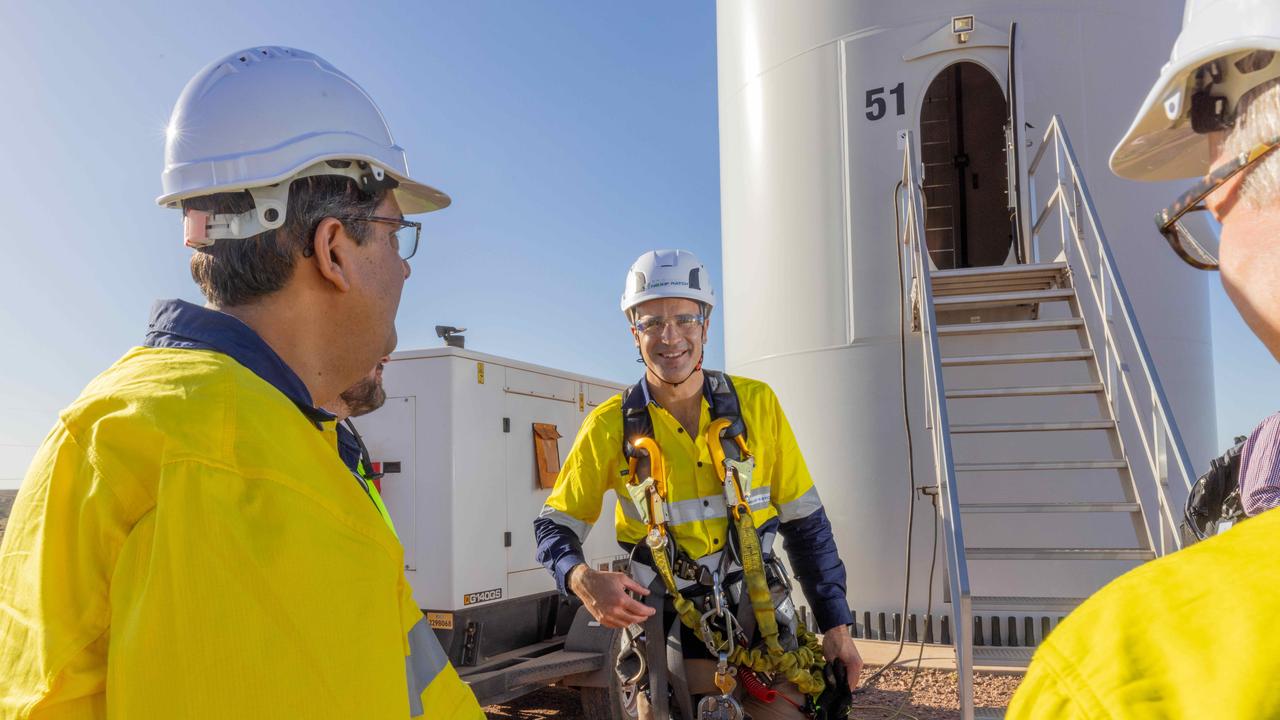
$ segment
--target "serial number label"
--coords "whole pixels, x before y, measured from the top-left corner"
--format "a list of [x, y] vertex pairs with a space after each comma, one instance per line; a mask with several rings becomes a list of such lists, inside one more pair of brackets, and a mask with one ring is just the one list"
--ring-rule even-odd
[[444, 612], [427, 612], [426, 615], [429, 625], [432, 629], [445, 630], [452, 630], [454, 627], [454, 619], [452, 613]]
[[502, 588], [483, 591], [467, 594], [463, 596], [463, 604], [468, 605], [502, 599]]

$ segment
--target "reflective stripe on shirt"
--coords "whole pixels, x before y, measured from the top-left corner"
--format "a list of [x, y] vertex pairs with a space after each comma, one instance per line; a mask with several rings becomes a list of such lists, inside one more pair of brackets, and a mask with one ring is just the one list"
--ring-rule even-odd
[[424, 714], [421, 697], [431, 683], [447, 665], [448, 659], [434, 632], [424, 616], [408, 633], [410, 653], [405, 660], [411, 716], [415, 717]]

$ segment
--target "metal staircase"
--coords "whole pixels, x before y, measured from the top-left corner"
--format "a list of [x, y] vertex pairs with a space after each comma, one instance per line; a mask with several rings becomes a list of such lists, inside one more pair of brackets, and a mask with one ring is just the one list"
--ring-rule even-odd
[[[906, 143], [899, 221], [910, 264], [912, 330], [921, 334], [927, 425], [930, 430], [948, 565], [946, 598], [952, 613], [962, 718], [973, 718], [972, 675], [973, 666], [1025, 667], [1050, 628], [1092, 592], [1128, 569], [1178, 548], [1175, 511], [1167, 488], [1172, 476], [1188, 491], [1193, 479], [1186, 453], [1060, 119], [1055, 117], [1029, 169], [1033, 213], [1027, 235], [1029, 264], [943, 270], [934, 270], [925, 245], [920, 169], [911, 137]], [[1040, 204], [1035, 181], [1048, 196]]]

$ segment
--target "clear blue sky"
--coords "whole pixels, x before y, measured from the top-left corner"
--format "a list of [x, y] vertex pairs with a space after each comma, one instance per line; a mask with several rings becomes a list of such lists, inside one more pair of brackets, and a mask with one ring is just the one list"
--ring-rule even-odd
[[[200, 301], [187, 272], [178, 213], [156, 207], [164, 125], [181, 87], [203, 65], [229, 52], [259, 44], [285, 44], [317, 52], [356, 79], [378, 101], [417, 176], [451, 193], [454, 207], [425, 218], [424, 241], [402, 301], [399, 324], [402, 349], [435, 345], [434, 324], [466, 325], [471, 348], [622, 381], [636, 377], [638, 368], [616, 304], [625, 268], [638, 253], [654, 247], [688, 247], [699, 254], [719, 279], [719, 199], [714, 7], [710, 0], [636, 3], [526, 2], [275, 3], [235, 2], [25, 3], [0, 3], [0, 84], [5, 100], [0, 126], [6, 164], [0, 206], [5, 224], [0, 295], [0, 487], [14, 486], [54, 417], [92, 377], [141, 340], [152, 299], [171, 296]], [[1214, 338], [1221, 435], [1241, 432], [1280, 404], [1280, 370], [1234, 315], [1215, 283]], [[723, 338], [714, 327], [707, 364], [723, 366]]]

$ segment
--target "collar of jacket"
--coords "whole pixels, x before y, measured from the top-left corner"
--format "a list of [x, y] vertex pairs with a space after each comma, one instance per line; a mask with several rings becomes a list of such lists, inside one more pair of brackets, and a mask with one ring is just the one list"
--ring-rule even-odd
[[313, 405], [309, 390], [296, 374], [260, 336], [238, 318], [181, 300], [157, 300], [153, 307], [144, 346], [149, 347], [211, 350], [225, 354], [274, 387], [291, 400], [308, 419], [317, 424], [334, 420], [334, 415]]

